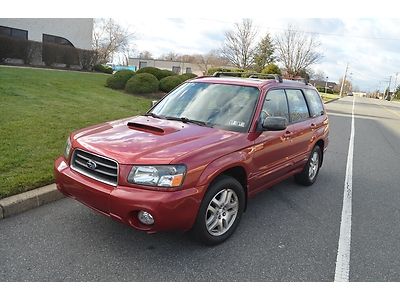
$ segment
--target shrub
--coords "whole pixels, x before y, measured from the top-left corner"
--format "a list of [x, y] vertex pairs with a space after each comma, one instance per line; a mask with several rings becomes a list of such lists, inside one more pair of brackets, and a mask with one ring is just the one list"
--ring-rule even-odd
[[281, 71], [279, 67], [275, 64], [271, 63], [272, 64], [268, 64], [261, 72], [261, 73], [266, 74], [276, 74], [281, 75]]
[[135, 72], [128, 70], [120, 70], [122, 71], [118, 71], [111, 76], [107, 78], [106, 85], [106, 86], [111, 88], [114, 89], [124, 89], [127, 82], [135, 73]]
[[137, 94], [141, 94], [157, 92], [158, 91], [159, 81], [154, 75], [146, 73], [141, 73], [143, 74], [137, 74], [129, 79], [126, 84], [125, 89], [127, 92]]
[[33, 42], [25, 40], [21, 40], [7, 37], [0, 37], [0, 62], [7, 58], [17, 59], [21, 59], [24, 60], [24, 63], [29, 63], [30, 59], [30, 52], [31, 48], [30, 45], [33, 44], [37, 44], [37, 42]]
[[182, 75], [173, 75], [175, 76], [170, 76], [166, 77], [161, 80], [160, 79], [160, 84], [159, 86], [161, 91], [165, 92], [169, 92], [186, 80], [186, 79], [183, 78]]
[[78, 49], [77, 48], [80, 61], [80, 63], [83, 69], [86, 70], [91, 71], [93, 68], [97, 55], [96, 51], [92, 50]]
[[180, 75], [184, 82], [185, 81], [189, 79], [192, 79], [197, 77], [197, 75], [192, 73], [187, 73]]
[[159, 77], [155, 76], [160, 80], [164, 78], [169, 76], [173, 76], [177, 74], [172, 71], [168, 70], [163, 70], [163, 69], [159, 71], [158, 76]]
[[112, 74], [113, 72], [112, 68], [108, 66], [100, 64], [96, 64], [98, 65], [95, 65], [93, 69], [98, 72], [106, 73], [108, 74]]

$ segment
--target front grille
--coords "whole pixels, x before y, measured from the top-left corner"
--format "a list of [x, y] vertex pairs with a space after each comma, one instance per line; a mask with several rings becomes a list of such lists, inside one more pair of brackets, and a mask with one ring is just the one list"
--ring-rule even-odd
[[76, 149], [73, 154], [72, 161], [72, 169], [82, 174], [99, 181], [108, 184], [115, 186], [117, 185], [118, 177], [118, 164], [116, 161], [94, 154], [78, 149]]

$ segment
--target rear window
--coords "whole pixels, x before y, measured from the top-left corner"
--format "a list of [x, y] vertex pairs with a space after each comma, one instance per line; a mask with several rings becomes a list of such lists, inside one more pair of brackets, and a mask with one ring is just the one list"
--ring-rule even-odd
[[301, 90], [289, 89], [287, 89], [286, 92], [287, 97], [289, 106], [290, 122], [293, 123], [299, 122], [305, 120], [310, 117], [306, 101]]
[[324, 108], [319, 95], [315, 90], [307, 89], [303, 91], [304, 92], [306, 96], [310, 111], [310, 113], [312, 117], [316, 117], [324, 114]]

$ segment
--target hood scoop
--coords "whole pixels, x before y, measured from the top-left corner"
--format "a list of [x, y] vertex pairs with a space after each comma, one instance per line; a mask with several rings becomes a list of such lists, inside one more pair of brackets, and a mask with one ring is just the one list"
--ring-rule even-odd
[[164, 128], [155, 126], [149, 124], [145, 124], [136, 122], [128, 122], [127, 125], [129, 128], [137, 130], [151, 133], [159, 135], [162, 135], [178, 131], [175, 128], [167, 127]]

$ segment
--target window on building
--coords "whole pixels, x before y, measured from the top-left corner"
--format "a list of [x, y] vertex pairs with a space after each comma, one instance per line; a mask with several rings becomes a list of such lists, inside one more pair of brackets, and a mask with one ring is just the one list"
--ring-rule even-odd
[[289, 107], [290, 121], [293, 123], [302, 121], [310, 117], [306, 101], [301, 90], [293, 90], [289, 89], [285, 91], [287, 96]]
[[42, 41], [43, 39], [43, 43], [52, 43], [66, 46], [70, 46], [74, 47], [74, 46], [68, 39], [61, 37], [47, 34], [43, 34]]
[[186, 67], [186, 73], [192, 73], [192, 68], [190, 67]]
[[0, 36], [6, 36], [18, 39], [28, 40], [28, 31], [19, 29], [2, 26], [0, 26]]
[[139, 69], [141, 69], [145, 67], [147, 67], [147, 62], [143, 61], [140, 61], [139, 64]]
[[181, 68], [182, 67], [177, 66], [173, 66], [172, 68], [172, 72], [177, 73], [175, 74], [180, 74]]

